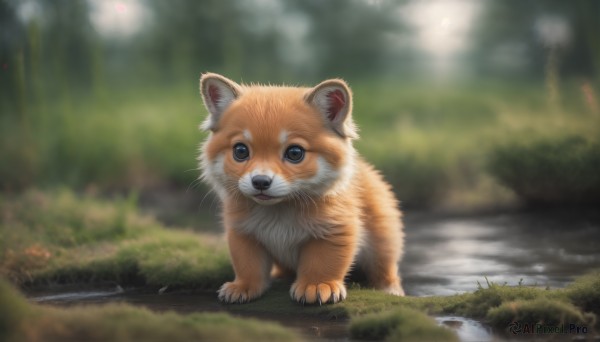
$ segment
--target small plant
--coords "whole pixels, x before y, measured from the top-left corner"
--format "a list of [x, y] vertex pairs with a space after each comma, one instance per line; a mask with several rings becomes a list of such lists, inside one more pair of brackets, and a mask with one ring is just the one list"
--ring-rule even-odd
[[529, 144], [511, 143], [498, 147], [492, 151], [489, 157], [488, 170], [498, 181], [511, 189], [524, 200], [533, 204], [566, 204], [589, 203], [600, 200], [600, 148], [599, 142], [591, 142], [577, 135], [549, 140], [541, 140]]

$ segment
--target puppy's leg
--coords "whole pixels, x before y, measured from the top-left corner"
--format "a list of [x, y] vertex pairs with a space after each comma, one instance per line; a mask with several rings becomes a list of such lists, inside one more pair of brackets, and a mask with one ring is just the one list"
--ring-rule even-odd
[[335, 303], [343, 300], [346, 296], [346, 289], [344, 285], [344, 278], [353, 260], [353, 256], [355, 247], [352, 243], [336, 242], [325, 240], [315, 239], [307, 242], [303, 247], [300, 253], [300, 258], [297, 273], [297, 279], [291, 287], [290, 292], [292, 299], [302, 303], [325, 303], [330, 302]]
[[269, 275], [272, 263], [271, 259], [261, 244], [253, 238], [249, 236], [238, 232], [233, 229], [227, 229], [227, 236], [229, 249], [235, 274], [235, 280], [222, 285], [218, 292], [218, 296], [220, 300], [226, 303], [244, 303], [259, 297], [267, 288], [270, 280]]
[[394, 222], [394, 220], [384, 220], [377, 222], [372, 222], [368, 232], [364, 253], [361, 262], [368, 279], [372, 286], [378, 289], [397, 296], [404, 296], [404, 291], [402, 287], [398, 269], [403, 247], [402, 228], [401, 224]]

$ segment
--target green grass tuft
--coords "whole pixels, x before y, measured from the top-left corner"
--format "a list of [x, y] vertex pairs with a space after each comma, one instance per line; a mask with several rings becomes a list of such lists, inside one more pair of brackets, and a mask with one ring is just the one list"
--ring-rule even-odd
[[487, 314], [486, 321], [493, 327], [500, 330], [505, 329], [513, 322], [518, 322], [521, 324], [542, 324], [550, 326], [556, 326], [572, 324], [588, 326], [595, 323], [595, 316], [592, 314], [584, 314], [576, 307], [572, 304], [563, 301], [542, 299], [534, 300], [522, 300], [502, 303], [504, 304], [490, 309]]
[[564, 298], [564, 293], [559, 290], [547, 290], [535, 287], [521, 286], [515, 286], [501, 285], [490, 282], [487, 288], [481, 287], [473, 293], [463, 295], [463, 299], [453, 305], [447, 306], [444, 310], [449, 313], [457, 313], [465, 316], [477, 318], [484, 318], [490, 309], [500, 306], [503, 303], [516, 300], [523, 300]]
[[14, 330], [15, 328], [30, 312], [29, 308], [25, 300], [7, 283], [0, 277], [0, 341], [6, 341], [13, 336]]
[[393, 310], [381, 313], [370, 314], [351, 320], [350, 333], [352, 338], [364, 340], [381, 340], [385, 339], [391, 341], [458, 341], [456, 334], [450, 330], [446, 328], [438, 326], [434, 320], [423, 313], [412, 309], [399, 307]]

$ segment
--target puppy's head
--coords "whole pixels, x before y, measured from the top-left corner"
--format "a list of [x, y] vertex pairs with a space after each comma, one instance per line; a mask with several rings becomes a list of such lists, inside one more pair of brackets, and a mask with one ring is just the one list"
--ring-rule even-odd
[[352, 101], [350, 89], [343, 80], [327, 80], [312, 88], [260, 86], [242, 86], [220, 75], [209, 73], [203, 75], [200, 82], [201, 94], [209, 114], [201, 127], [211, 132], [202, 149], [201, 160], [204, 178], [215, 188], [221, 197], [229, 195], [242, 195], [262, 205], [270, 205], [290, 200], [306, 201], [315, 196], [320, 196], [343, 187], [347, 184], [353, 168], [354, 151], [351, 140], [357, 138], [356, 129], [351, 118]]

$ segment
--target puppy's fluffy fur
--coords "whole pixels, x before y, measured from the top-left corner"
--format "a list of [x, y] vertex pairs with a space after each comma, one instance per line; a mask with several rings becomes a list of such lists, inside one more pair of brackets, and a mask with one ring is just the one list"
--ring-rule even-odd
[[223, 203], [224, 224], [236, 280], [225, 283], [219, 290], [219, 299], [228, 303], [249, 301], [261, 296], [268, 287], [272, 276], [292, 275], [296, 278], [289, 292], [294, 300], [305, 303], [339, 302], [347, 296], [343, 278], [354, 264], [363, 270], [373, 287], [397, 295], [404, 295], [397, 266], [403, 252], [403, 229], [398, 204], [389, 186], [378, 172], [357, 154], [351, 142], [358, 136], [352, 118], [352, 94], [346, 83], [340, 79], [327, 80], [312, 88], [240, 85], [220, 75], [209, 73], [202, 75], [200, 86], [203, 99], [209, 114], [202, 127], [211, 133], [203, 145], [200, 159], [204, 180], [213, 187]]

